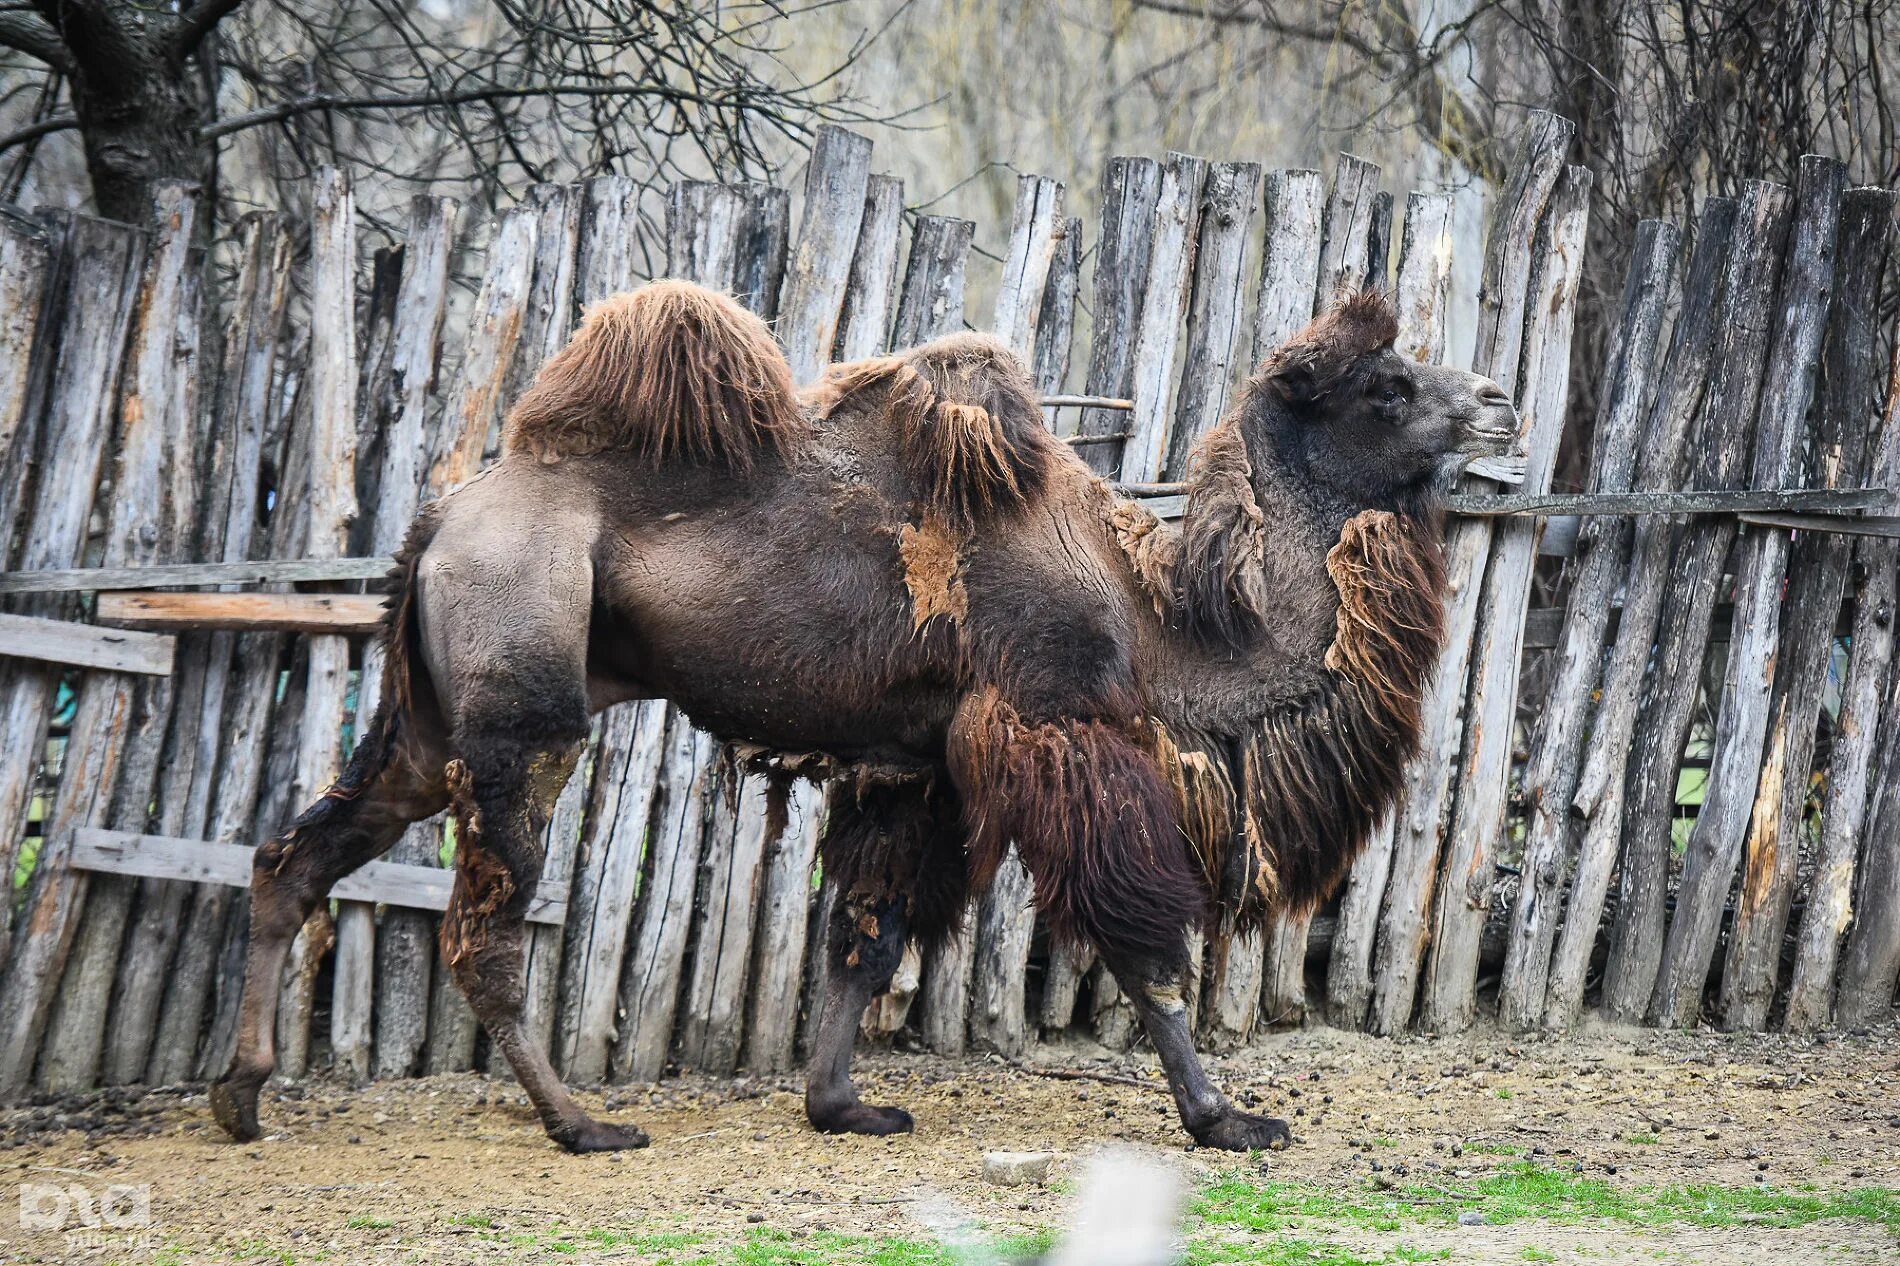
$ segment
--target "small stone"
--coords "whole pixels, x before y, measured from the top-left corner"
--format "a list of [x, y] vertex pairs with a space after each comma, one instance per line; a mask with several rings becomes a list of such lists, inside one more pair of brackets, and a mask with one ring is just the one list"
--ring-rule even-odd
[[982, 1175], [984, 1180], [994, 1185], [1015, 1186], [1027, 1183], [1041, 1184], [1047, 1180], [1054, 1157], [1050, 1152], [999, 1152], [988, 1152], [984, 1157]]
[[1485, 1216], [1480, 1212], [1473, 1210], [1459, 1212], [1457, 1220], [1459, 1225], [1469, 1227], [1482, 1226], [1488, 1224]]
[[746, 1222], [753, 1224], [759, 1224], [765, 1222], [765, 1214], [757, 1212], [751, 1212], [746, 1215]]

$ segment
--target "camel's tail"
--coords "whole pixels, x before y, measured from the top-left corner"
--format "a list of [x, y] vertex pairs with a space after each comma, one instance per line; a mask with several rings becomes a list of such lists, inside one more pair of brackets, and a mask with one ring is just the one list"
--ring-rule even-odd
[[1041, 492], [1062, 449], [1044, 426], [1033, 384], [1015, 356], [998, 339], [973, 333], [949, 336], [899, 354], [833, 367], [817, 392], [818, 404], [828, 412], [850, 397], [872, 401], [894, 428], [914, 500], [922, 511], [962, 530], [1025, 507]]
[[788, 366], [764, 322], [729, 297], [684, 281], [664, 280], [606, 299], [590, 308], [573, 340], [544, 366], [508, 418], [506, 447], [530, 452], [545, 461], [615, 450], [634, 452], [655, 466], [677, 461], [720, 465], [743, 473], [763, 451], [779, 452], [805, 433], [806, 423], [795, 399]]

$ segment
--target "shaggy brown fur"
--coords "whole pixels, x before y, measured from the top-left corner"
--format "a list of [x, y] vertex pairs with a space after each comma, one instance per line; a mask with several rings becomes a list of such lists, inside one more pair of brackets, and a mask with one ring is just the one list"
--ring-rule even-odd
[[673, 462], [700, 462], [749, 471], [759, 450], [782, 452], [807, 434], [806, 422], [796, 403], [790, 373], [764, 322], [729, 298], [683, 282], [656, 282], [639, 290], [611, 297], [591, 307], [572, 342], [546, 363], [510, 415], [504, 432], [507, 450], [528, 452], [545, 462], [615, 450], [637, 453], [652, 467]]
[[995, 517], [1017, 512], [1040, 494], [1062, 450], [1044, 427], [1030, 379], [1001, 342], [979, 334], [952, 335], [902, 354], [832, 368], [814, 397], [826, 413], [860, 393], [875, 394], [876, 406], [899, 432], [904, 469], [914, 491], [916, 513], [938, 519], [961, 531], [970, 531]]
[[774, 779], [769, 826], [782, 827], [785, 778], [836, 778], [821, 856], [840, 897], [827, 954], [832, 965], [807, 1088], [807, 1116], [820, 1128], [882, 1134], [910, 1127], [907, 1113], [861, 1103], [847, 1074], [858, 1015], [895, 968], [907, 936], [940, 939], [1014, 845], [1056, 935], [1094, 944], [1141, 1014], [1193, 1136], [1210, 1146], [1245, 1149], [1286, 1141], [1285, 1126], [1234, 1110], [1200, 1073], [1185, 1026], [1183, 933], [1219, 902], [1236, 923], [1312, 904], [1336, 881], [1397, 789], [1440, 635], [1437, 495], [1469, 453], [1501, 451], [1515, 424], [1495, 384], [1393, 355], [1389, 307], [1365, 297], [1318, 321], [1267, 362], [1193, 459], [1187, 519], [1179, 530], [1123, 505], [1043, 427], [1026, 374], [993, 339], [965, 335], [835, 372], [798, 403], [764, 327], [726, 299], [669, 282], [601, 304], [512, 415], [504, 460], [427, 511], [405, 548], [390, 618], [384, 705], [338, 787], [302, 818], [282, 846], [260, 849], [241, 1056], [212, 1099], [227, 1129], [254, 1138], [283, 958], [296, 929], [335, 879], [395, 840], [406, 823], [455, 803], [467, 852], [444, 931], [456, 978], [558, 1141], [577, 1151], [638, 1145], [644, 1135], [590, 1119], [564, 1090], [521, 1023], [522, 919], [542, 863], [540, 835], [592, 711], [624, 698], [666, 698]]

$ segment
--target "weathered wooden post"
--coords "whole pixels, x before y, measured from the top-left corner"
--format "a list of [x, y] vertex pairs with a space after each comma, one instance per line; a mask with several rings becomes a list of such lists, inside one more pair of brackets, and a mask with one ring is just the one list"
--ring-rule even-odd
[[[1656, 1022], [1672, 1028], [1692, 1024], [1700, 1017], [1702, 996], [1716, 949], [1722, 915], [1741, 854], [1761, 769], [1779, 646], [1779, 621], [1790, 536], [1786, 529], [1751, 526], [1743, 529], [1736, 560], [1733, 634], [1705, 800], [1692, 831], [1651, 1009]], [[1833, 277], [1845, 168], [1835, 160], [1809, 155], [1802, 160], [1797, 186], [1793, 235], [1782, 277], [1766, 377], [1760, 392], [1751, 483], [1756, 488], [1790, 488], [1799, 476]], [[1773, 866], [1772, 843], [1763, 838], [1745, 890], [1735, 935], [1743, 937], [1750, 904], [1759, 911]], [[1724, 984], [1725, 1021], [1731, 1023], [1752, 1006], [1731, 995]], [[1778, 961], [1780, 933], [1776, 928], [1772, 953]], [[1758, 1001], [1764, 1018], [1768, 998]]]
[[[1523, 788], [1528, 817], [1521, 886], [1513, 909], [1499, 1001], [1499, 1019], [1519, 1032], [1543, 1025], [1546, 1008], [1549, 958], [1554, 943], [1572, 833], [1572, 804], [1615, 591], [1627, 569], [1630, 523], [1625, 517], [1601, 516], [1588, 520], [1578, 544], [1553, 671]], [[1665, 312], [1672, 294], [1679, 236], [1673, 225], [1646, 219], [1638, 227], [1596, 420], [1590, 491], [1628, 492], [1634, 478], [1641, 425], [1652, 405]]]
[[[1133, 389], [1133, 347], [1146, 293], [1162, 176], [1161, 166], [1150, 158], [1116, 157], [1108, 159], [1101, 186], [1102, 228], [1097, 251], [1091, 312], [1094, 328], [1084, 390], [1091, 395], [1129, 399]], [[1123, 412], [1100, 408], [1083, 409], [1076, 434], [1097, 441], [1078, 446], [1078, 452], [1098, 474], [1112, 478], [1119, 469], [1130, 420]]]
[[[1631, 739], [1622, 828], [1623, 846], [1621, 881], [1602, 996], [1605, 1015], [1623, 1022], [1640, 1021], [1647, 1011], [1661, 956], [1665, 897], [1677, 771], [1684, 748], [1717, 593], [1735, 531], [1734, 520], [1717, 516], [1690, 521], [1682, 530], [1669, 570], [1652, 669], [1646, 678]], [[1726, 263], [1691, 487], [1700, 490], [1733, 489], [1743, 474], [1767, 344], [1769, 314], [1777, 287], [1791, 204], [1786, 188], [1766, 182], [1748, 183]]]

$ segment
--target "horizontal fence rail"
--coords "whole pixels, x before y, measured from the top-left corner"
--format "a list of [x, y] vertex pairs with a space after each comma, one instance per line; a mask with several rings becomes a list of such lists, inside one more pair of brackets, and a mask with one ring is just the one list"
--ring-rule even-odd
[[[1900, 691], [1892, 625], [1900, 547], [1900, 363], [1887, 327], [1897, 209], [1891, 191], [1844, 188], [1838, 163], [1809, 158], [1794, 189], [1758, 181], [1707, 206], [1691, 231], [1654, 221], [1639, 226], [1624, 292], [1600, 313], [1579, 287], [1590, 177], [1563, 164], [1570, 124], [1536, 113], [1493, 200], [1479, 295], [1452, 293], [1453, 193], [1389, 194], [1376, 165], [1342, 154], [1330, 175], [1174, 154], [1109, 161], [1095, 226], [1067, 214], [1062, 182], [1022, 175], [989, 312], [965, 311], [971, 268], [988, 268], [971, 221], [905, 213], [903, 183], [876, 173], [867, 139], [823, 129], [799, 187], [686, 182], [667, 201], [666, 271], [731, 292], [773, 324], [799, 379], [969, 326], [994, 330], [1029, 368], [1050, 426], [1081, 462], [1164, 521], [1185, 514], [1189, 449], [1222, 416], [1251, 367], [1339, 296], [1377, 285], [1395, 298], [1402, 355], [1441, 362], [1457, 315], [1476, 303], [1476, 364], [1516, 400], [1526, 459], [1474, 468], [1449, 502], [1450, 629], [1403, 801], [1321, 911], [1195, 945], [1190, 1007], [1204, 1042], [1227, 1048], [1306, 1020], [1378, 1033], [1458, 1030], [1491, 1013], [1508, 1029], [1566, 1029], [1593, 1003], [1614, 1019], [1806, 1030], [1889, 1018], [1900, 973]], [[166, 185], [145, 228], [72, 214], [1, 215], [0, 404], [0, 867], [26, 880], [0, 908], [0, 1097], [214, 1074], [234, 1043], [250, 852], [333, 776], [380, 689], [381, 579], [418, 507], [473, 476], [495, 451], [505, 410], [592, 302], [635, 284], [636, 187], [622, 176], [532, 189], [492, 225], [469, 225], [451, 200], [417, 197], [402, 238], [368, 248], [344, 172], [315, 176], [306, 241], [270, 212], [249, 216], [200, 268], [198, 191]], [[664, 702], [629, 702], [603, 712], [549, 823], [525, 980], [530, 1028], [570, 1080], [651, 1081], [671, 1069], [780, 1071], [800, 1057], [823, 981], [822, 795], [801, 787], [782, 836], [769, 838], [766, 789]], [[378, 1078], [486, 1067], [491, 1055], [435, 948], [455, 838], [439, 820], [413, 826], [387, 858], [345, 880], [297, 940], [278, 1021], [282, 1069]], [[1027, 872], [1013, 855], [943, 948], [909, 952], [864, 1032], [1007, 1055], [1073, 1031], [1120, 1050], [1136, 1037], [1133, 1009], [1094, 957], [1047, 942]], [[1585, 423], [1581, 487], [1557, 485], [1566, 427]], [[481, 241], [472, 303], [449, 302], [465, 241]], [[1608, 334], [1604, 364], [1583, 364], [1572, 329], [1586, 315]], [[1597, 382], [1595, 417], [1578, 420], [1567, 391], [1579, 374]]]

